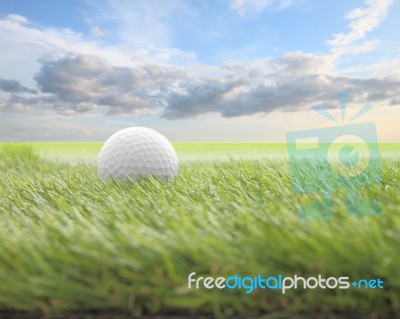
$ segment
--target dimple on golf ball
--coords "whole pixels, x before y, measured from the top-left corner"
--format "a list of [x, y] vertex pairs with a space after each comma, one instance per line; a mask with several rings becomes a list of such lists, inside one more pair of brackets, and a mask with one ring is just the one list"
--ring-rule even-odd
[[110, 177], [115, 179], [124, 180], [128, 178], [134, 180], [138, 178], [147, 178], [152, 175], [162, 180], [173, 180], [177, 173], [178, 169], [178, 160], [174, 149], [170, 142], [161, 134], [154, 130], [142, 127], [130, 127], [117, 132], [106, 141], [101, 150], [98, 157], [98, 176], [102, 181]]

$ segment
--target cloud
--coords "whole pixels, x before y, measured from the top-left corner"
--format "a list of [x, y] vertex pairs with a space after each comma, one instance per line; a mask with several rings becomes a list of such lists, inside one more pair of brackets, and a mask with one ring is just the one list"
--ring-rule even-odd
[[19, 15], [15, 14], [11, 14], [6, 17], [6, 19], [9, 21], [14, 22], [18, 24], [28, 24], [28, 19], [26, 17]]
[[15, 80], [7, 79], [0, 78], [0, 90], [10, 93], [26, 93], [37, 94], [37, 92], [22, 85], [19, 81]]
[[[317, 103], [335, 105], [339, 91], [348, 91], [349, 102], [370, 100], [374, 102], [397, 103], [399, 94], [400, 78], [376, 77], [357, 78], [338, 74], [335, 67], [339, 57], [347, 53], [357, 54], [371, 50], [379, 43], [375, 40], [367, 41], [360, 45], [352, 45], [346, 41], [344, 46], [334, 46], [328, 54], [293, 52], [273, 58], [258, 59], [254, 61], [212, 67], [212, 71], [205, 72], [206, 68], [202, 65], [192, 69], [177, 67], [165, 62], [172, 56], [179, 56], [180, 50], [172, 48], [153, 48], [153, 57], [125, 47], [109, 46], [88, 39], [83, 35], [67, 29], [52, 28], [44, 29], [35, 28], [23, 17], [9, 16], [0, 21], [0, 35], [7, 41], [38, 50], [39, 66], [33, 79], [39, 91], [33, 96], [25, 96], [35, 92], [14, 80], [4, 80], [0, 84], [1, 89], [11, 94], [0, 97], [0, 109], [9, 112], [34, 112], [55, 113], [65, 116], [81, 116], [85, 114], [110, 115], [132, 114], [137, 116], [148, 115], [170, 119], [192, 118], [212, 113], [226, 118], [258, 114], [267, 114], [276, 110], [285, 111], [307, 110]], [[234, 1], [237, 11], [250, 5], [260, 8], [277, 5], [274, 1], [242, 1]], [[365, 13], [351, 13], [350, 17], [366, 17]], [[127, 2], [121, 1], [126, 6]]]
[[241, 15], [245, 15], [249, 13], [259, 13], [269, 8], [275, 9], [276, 10], [280, 10], [292, 5], [300, 0], [228, 0], [230, 8], [235, 11]]
[[195, 86], [189, 86], [184, 94], [173, 94], [168, 97], [168, 107], [162, 116], [169, 119], [188, 118], [211, 112], [220, 114], [224, 117], [234, 117], [261, 113], [266, 114], [275, 110], [286, 111], [294, 111], [311, 109], [316, 104], [323, 103], [331, 107], [335, 106], [339, 92], [348, 91], [348, 102], [363, 102], [367, 100], [374, 102], [386, 101], [400, 94], [400, 81], [381, 79], [360, 79], [335, 76], [313, 75], [309, 74], [302, 76], [283, 77], [277, 76], [270, 79], [273, 83], [272, 85], [261, 83], [251, 89], [249, 85], [250, 81], [245, 85], [227, 81], [205, 81]]
[[92, 27], [91, 25], [90, 31], [91, 35], [95, 37], [101, 37], [107, 34], [108, 33], [103, 30], [98, 26], [93, 25]]
[[[132, 67], [138, 64], [154, 61], [160, 63], [169, 64], [176, 61], [178, 65], [193, 63], [196, 59], [195, 53], [189, 52], [185, 52], [176, 48], [170, 47], [164, 47], [161, 45], [144, 48], [132, 49], [129, 43], [111, 45], [91, 38], [67, 28], [40, 28], [33, 25], [24, 17], [17, 15], [9, 15], [0, 20], [0, 35], [3, 50], [0, 51], [0, 59], [2, 62], [2, 76], [6, 75], [12, 79], [16, 73], [22, 74], [26, 78], [27, 74], [35, 72], [39, 66], [37, 61], [41, 59], [58, 58], [67, 54], [88, 55], [92, 55], [100, 58], [109, 64], [115, 66], [127, 66]], [[129, 31], [132, 36], [137, 33], [144, 39], [147, 37], [144, 25], [141, 30], [133, 28]], [[24, 83], [28, 83], [32, 79], [24, 78]], [[152, 30], [151, 25], [147, 25], [149, 32]], [[125, 33], [129, 33], [128, 26]], [[101, 30], [106, 33], [108, 30]], [[95, 22], [90, 22], [93, 26]], [[122, 12], [119, 13], [124, 16]]]
[[400, 98], [394, 98], [390, 101], [390, 105], [395, 106], [400, 105]]
[[98, 1], [88, 2], [92, 4], [91, 8], [94, 13], [91, 22], [92, 26], [109, 26], [110, 30], [105, 27], [100, 29], [102, 32], [111, 34], [118, 42], [123, 43], [133, 51], [151, 59], [163, 63], [189, 64], [196, 61], [196, 54], [192, 52], [187, 52], [174, 46], [176, 28], [187, 28], [187, 25], [181, 23], [179, 17], [186, 19], [189, 13], [193, 14], [191, 9], [188, 8], [188, 2], [181, 0], [158, 1], [158, 0], [135, 1], [125, 0], [102, 0], [100, 6]]
[[185, 71], [178, 68], [154, 63], [149, 63], [133, 67], [121, 67], [113, 66], [98, 57], [81, 55], [68, 55], [58, 59], [41, 60], [42, 65], [35, 77], [40, 94], [34, 98], [28, 99], [14, 95], [8, 102], [8, 110], [21, 111], [20, 105], [24, 104], [37, 111], [41, 108], [55, 111], [62, 115], [95, 114], [118, 115], [116, 114], [155, 115], [168, 119], [176, 119], [191, 118], [212, 113], [219, 114], [224, 117], [235, 117], [262, 113], [266, 114], [276, 110], [285, 111], [307, 110], [317, 103], [324, 103], [328, 105], [335, 105], [339, 92], [348, 91], [348, 102], [357, 102], [366, 100], [391, 103], [400, 93], [400, 79], [392, 78], [359, 78], [340, 76], [334, 72], [334, 59], [329, 55], [317, 55], [295, 52], [281, 57], [221, 67], [214, 76]]
[[14, 94], [0, 95], [0, 111], [4, 111], [14, 113], [24, 113], [35, 112], [38, 114], [45, 112], [54, 112], [54, 106], [59, 102], [55, 96], [44, 94], [38, 93], [34, 95], [21, 95], [12, 93]]
[[330, 52], [333, 58], [338, 59], [345, 56], [352, 55], [357, 55], [368, 52], [372, 51], [376, 48], [377, 48], [380, 43], [380, 41], [376, 39], [369, 41], [365, 41], [365, 42], [359, 45], [352, 45], [340, 47], [335, 47], [330, 50]]
[[185, 78], [185, 73], [176, 68], [150, 63], [133, 67], [119, 67], [113, 66], [95, 56], [73, 55], [54, 60], [41, 60], [42, 66], [34, 78], [42, 92], [53, 95], [58, 99], [57, 105], [64, 113], [68, 108], [78, 112], [88, 112], [99, 109], [104, 109], [107, 114], [145, 114], [144, 110], [152, 110], [162, 107], [162, 97], [172, 91], [177, 84]]
[[[14, 49], [19, 62], [24, 62], [25, 56], [33, 56], [35, 60], [40, 58], [52, 56], [57, 57], [67, 53], [72, 54], [93, 55], [98, 56], [114, 65], [132, 65], [132, 58], [139, 58], [139, 54], [135, 55], [133, 51], [125, 50], [120, 47], [111, 46], [91, 41], [82, 34], [73, 31], [67, 28], [38, 28], [25, 22], [24, 17], [13, 15], [7, 15], [4, 19], [0, 19], [0, 35], [3, 47]], [[14, 69], [19, 67], [20, 63], [11, 63]], [[0, 57], [7, 59], [7, 55], [0, 51]]]
[[170, 119], [189, 118], [208, 113], [217, 113], [225, 117], [234, 117], [261, 113], [266, 114], [276, 110], [287, 111], [308, 110], [318, 103], [323, 103], [331, 107], [336, 107], [336, 103], [339, 93], [344, 91], [348, 92], [348, 102], [364, 102], [368, 100], [372, 102], [387, 103], [400, 94], [400, 79], [392, 78], [360, 78], [340, 76], [333, 71], [333, 60], [332, 56], [315, 55], [298, 52], [269, 60], [265, 65], [265, 73], [258, 63], [256, 70], [245, 65], [229, 69], [230, 73], [224, 77], [200, 78], [182, 84], [180, 93], [172, 93], [166, 97], [168, 107], [164, 110], [163, 117]]
[[346, 14], [346, 19], [351, 20], [350, 27], [350, 31], [346, 33], [340, 33], [334, 35], [333, 39], [329, 40], [328, 44], [332, 46], [346, 46], [351, 44], [357, 40], [365, 38], [367, 32], [369, 32], [376, 28], [385, 18], [390, 6], [395, 0], [365, 0], [366, 7], [362, 8], [357, 8], [351, 11]]
[[100, 26], [93, 22], [93, 20], [87, 17], [84, 19], [87, 24], [88, 24], [89, 28], [90, 35], [96, 38], [100, 38], [108, 34], [108, 32], [107, 32], [100, 27]]
[[176, 0], [172, 0], [165, 3], [155, 0], [138, 1], [120, 0], [102, 0], [100, 6], [98, 1], [88, 4], [92, 4], [91, 9], [96, 13], [92, 16], [96, 18], [96, 24], [113, 25], [113, 35], [118, 38], [121, 42], [129, 44], [132, 48], [139, 49], [145, 49], [151, 46], [162, 47], [170, 47], [171, 33], [165, 22], [170, 17], [172, 12], [178, 10], [179, 6], [183, 6], [183, 2]]

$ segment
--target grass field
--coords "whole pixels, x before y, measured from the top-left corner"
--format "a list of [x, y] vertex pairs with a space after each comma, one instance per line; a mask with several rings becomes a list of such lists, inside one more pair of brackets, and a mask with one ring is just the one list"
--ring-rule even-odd
[[[287, 147], [285, 143], [276, 143], [272, 144], [262, 143], [174, 143], [174, 147], [177, 152], [180, 162], [193, 161], [199, 161], [210, 160], [217, 161], [233, 159], [267, 159], [281, 158], [285, 156]], [[79, 163], [87, 163], [91, 164], [95, 163], [99, 152], [104, 143], [34, 143], [29, 146], [44, 159], [60, 162], [76, 164]], [[396, 144], [390, 144], [390, 149], [396, 146]]]
[[[337, 191], [334, 200], [334, 217], [328, 222], [300, 220], [296, 212], [304, 201], [317, 198], [314, 194], [299, 196], [293, 194], [284, 144], [175, 144], [181, 163], [179, 174], [173, 183], [163, 183], [155, 179], [144, 180], [135, 183], [99, 182], [93, 162], [101, 144], [50, 144], [9, 144], [0, 146], [0, 283], [0, 311], [16, 311], [35, 312], [48, 316], [96, 310], [133, 315], [167, 313], [212, 314], [219, 317], [241, 314], [246, 316], [266, 314], [265, 318], [295, 318], [293, 314], [302, 314], [309, 319], [313, 313], [332, 318], [337, 314], [361, 314], [368, 318], [377, 318], [378, 314], [395, 316], [400, 310], [400, 144], [381, 145], [383, 182], [366, 188], [365, 195], [379, 199], [383, 213], [378, 216], [354, 217], [347, 214], [345, 191]], [[291, 290], [284, 295], [277, 291], [259, 289], [248, 295], [242, 290], [188, 290], [187, 277], [192, 271], [199, 275], [228, 276], [235, 274], [246, 276], [258, 275], [346, 276], [356, 279], [378, 277], [384, 280], [385, 289], [311, 290]]]
[[[287, 150], [286, 143], [174, 143], [174, 147], [177, 152], [180, 162], [209, 160], [216, 161], [235, 159], [249, 159], [253, 160], [274, 159], [279, 159], [286, 158]], [[74, 164], [79, 163], [87, 163], [91, 164], [95, 163], [99, 152], [103, 144], [101, 143], [83, 143], [39, 143], [29, 144], [28, 146], [33, 148], [34, 151], [44, 159], [61, 162]], [[380, 145], [381, 155], [384, 157], [398, 157], [400, 153], [400, 144], [396, 143], [384, 143]]]

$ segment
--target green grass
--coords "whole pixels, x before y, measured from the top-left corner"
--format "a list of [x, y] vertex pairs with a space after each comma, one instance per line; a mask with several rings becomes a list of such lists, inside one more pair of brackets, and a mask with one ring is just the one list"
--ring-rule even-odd
[[[204, 160], [214, 160], [243, 159], [260, 159], [281, 157], [285, 155], [287, 148], [285, 143], [201, 143], [173, 143], [176, 151], [181, 162]], [[53, 143], [35, 143], [29, 145], [44, 159], [61, 162], [74, 163], [95, 163], [99, 152], [103, 144], [95, 142], [71, 143]]]
[[[289, 166], [285, 158], [275, 159], [212, 161], [182, 161], [179, 174], [173, 183], [163, 183], [155, 179], [145, 180], [135, 183], [99, 182], [94, 165], [71, 165], [43, 160], [43, 154], [37, 155], [39, 145], [3, 145], [0, 149], [0, 276], [0, 312], [12, 310], [42, 313], [49, 316], [74, 312], [97, 311], [112, 311], [134, 315], [145, 313], [211, 313], [222, 318], [234, 314], [255, 315], [264, 314], [289, 316], [296, 313], [328, 315], [335, 312], [377, 315], [398, 313], [400, 309], [400, 160], [393, 156], [382, 159], [383, 183], [365, 188], [364, 194], [380, 200], [383, 214], [371, 217], [352, 217], [347, 214], [345, 191], [335, 193], [333, 219], [325, 222], [300, 220], [297, 214], [300, 204], [317, 196], [312, 194], [302, 197], [293, 194], [290, 182]], [[293, 290], [284, 295], [277, 291], [257, 290], [248, 296], [241, 290], [187, 290], [187, 275], [194, 271], [199, 275], [229, 276], [237, 273], [242, 276], [262, 274], [266, 275], [345, 276], [356, 279], [378, 277], [384, 280], [385, 289], [313, 290]], [[177, 154], [195, 152], [208, 152], [203, 144], [177, 144]], [[61, 152], [69, 147], [86, 149], [86, 144], [59, 145]], [[229, 150], [215, 144], [218, 154], [229, 154]], [[91, 151], [98, 151], [98, 145], [90, 144]], [[244, 149], [255, 147], [251, 144], [237, 146]]]
[[[232, 159], [250, 159], [254, 160], [271, 159], [286, 157], [287, 151], [286, 143], [173, 143], [174, 147], [181, 162], [204, 160], [209, 160], [218, 161]], [[81, 163], [94, 164], [96, 160], [103, 143], [92, 142], [72, 143], [48, 143], [38, 143], [28, 144], [38, 154], [44, 159], [72, 164]], [[380, 148], [381, 152], [384, 157], [396, 157], [400, 152], [400, 144], [396, 143], [381, 143]]]

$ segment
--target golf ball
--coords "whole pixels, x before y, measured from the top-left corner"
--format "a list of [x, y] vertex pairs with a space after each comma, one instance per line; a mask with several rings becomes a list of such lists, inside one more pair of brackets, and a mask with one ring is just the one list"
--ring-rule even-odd
[[134, 180], [138, 178], [146, 178], [152, 175], [162, 180], [173, 180], [177, 173], [178, 169], [178, 160], [174, 149], [170, 142], [162, 135], [156, 131], [148, 128], [140, 127], [130, 127], [117, 132], [108, 139], [103, 146], [98, 157], [98, 176], [102, 181], [109, 177], [125, 181], [128, 177]]

